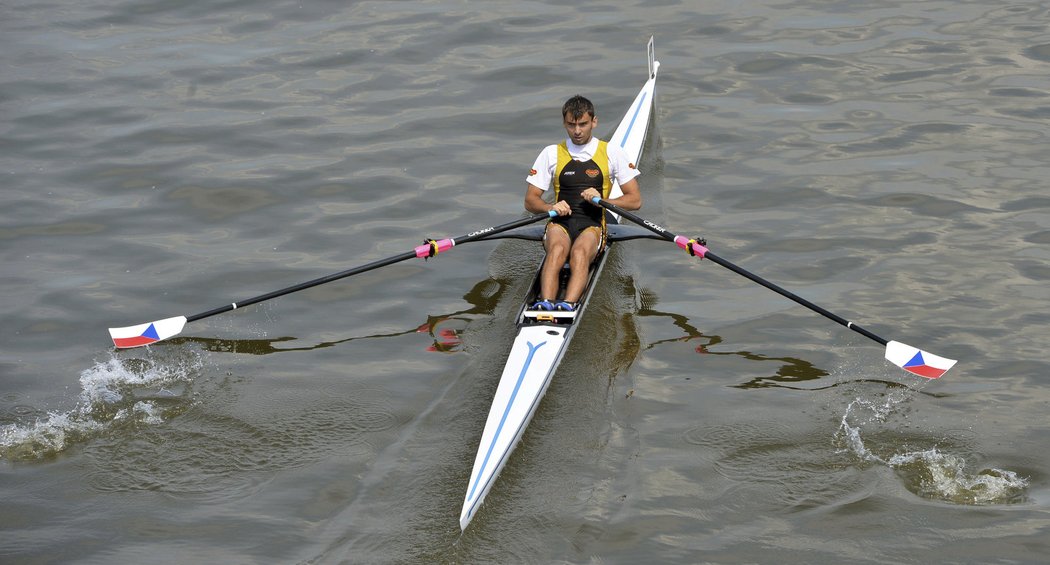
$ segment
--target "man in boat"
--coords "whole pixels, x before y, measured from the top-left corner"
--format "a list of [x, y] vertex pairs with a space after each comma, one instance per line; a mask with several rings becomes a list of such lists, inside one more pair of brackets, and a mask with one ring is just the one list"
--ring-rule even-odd
[[[640, 173], [621, 148], [595, 138], [592, 133], [598, 122], [593, 105], [587, 98], [577, 95], [569, 99], [562, 107], [563, 122], [568, 138], [561, 143], [547, 146], [539, 155], [527, 179], [528, 184], [524, 203], [527, 211], [534, 213], [556, 211], [558, 215], [548, 223], [544, 237], [546, 256], [541, 275], [541, 294], [531, 309], [574, 311], [585, 288], [590, 265], [606, 241], [605, 211], [591, 201], [596, 195], [628, 211], [641, 208], [641, 196], [636, 178]], [[571, 269], [563, 300], [557, 301], [560, 268], [567, 262]], [[619, 184], [623, 195], [609, 200], [613, 180]], [[548, 204], [542, 197], [553, 183], [555, 204]]]

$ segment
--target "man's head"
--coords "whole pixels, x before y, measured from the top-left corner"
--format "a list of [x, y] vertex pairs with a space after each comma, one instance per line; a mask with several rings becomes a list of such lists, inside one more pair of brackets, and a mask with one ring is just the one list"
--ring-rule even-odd
[[563, 105], [562, 113], [564, 126], [569, 137], [575, 145], [583, 145], [589, 142], [592, 136], [592, 130], [597, 124], [594, 106], [587, 98], [576, 94]]

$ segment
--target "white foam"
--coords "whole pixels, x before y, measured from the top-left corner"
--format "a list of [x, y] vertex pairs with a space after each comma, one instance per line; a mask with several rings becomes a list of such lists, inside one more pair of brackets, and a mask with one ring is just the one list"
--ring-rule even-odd
[[965, 459], [957, 456], [941, 452], [935, 448], [929, 450], [893, 455], [888, 462], [889, 466], [898, 469], [917, 468], [920, 486], [924, 495], [952, 502], [981, 505], [1008, 502], [1020, 495], [1028, 485], [1028, 480], [1014, 472], [995, 468], [982, 470], [974, 474], [967, 472]]
[[936, 448], [898, 453], [885, 457], [877, 455], [865, 444], [860, 430], [866, 426], [884, 423], [908, 397], [901, 395], [889, 395], [883, 403], [877, 403], [861, 398], [854, 399], [848, 406], [834, 438], [844, 446], [842, 451], [851, 453], [865, 461], [885, 465], [901, 474], [909, 490], [923, 497], [959, 504], [972, 504], [977, 505], [1010, 503], [1022, 499], [1029, 483], [1027, 479], [1012, 471], [995, 468], [981, 470], [975, 473], [968, 470], [967, 461], [962, 457], [941, 451]]
[[0, 456], [19, 459], [34, 458], [50, 453], [56, 453], [65, 449], [70, 436], [82, 433], [89, 433], [100, 429], [103, 425], [93, 420], [85, 420], [73, 412], [63, 414], [51, 412], [46, 420], [38, 420], [33, 424], [25, 426], [14, 424], [10, 424], [0, 427]]
[[82, 402], [91, 404], [100, 402], [112, 404], [123, 399], [126, 391], [133, 388], [165, 385], [185, 379], [189, 373], [199, 368], [199, 362], [188, 364], [184, 361], [169, 363], [164, 360], [121, 359], [115, 357], [106, 361], [97, 363], [90, 368], [83, 371], [79, 377], [82, 390], [80, 397]]
[[164, 412], [152, 401], [135, 400], [134, 393], [144, 388], [159, 387], [168, 394], [175, 395], [163, 388], [179, 382], [190, 382], [203, 364], [202, 356], [195, 353], [188, 355], [183, 350], [178, 358], [168, 358], [153, 355], [146, 350], [144, 357], [132, 358], [113, 357], [99, 362], [81, 372], [80, 379], [81, 391], [73, 408], [65, 412], [49, 412], [47, 418], [26, 424], [17, 423], [0, 426], [0, 458], [24, 460], [37, 459], [56, 455], [72, 445], [98, 435], [115, 422], [132, 420], [155, 426], [164, 421]]

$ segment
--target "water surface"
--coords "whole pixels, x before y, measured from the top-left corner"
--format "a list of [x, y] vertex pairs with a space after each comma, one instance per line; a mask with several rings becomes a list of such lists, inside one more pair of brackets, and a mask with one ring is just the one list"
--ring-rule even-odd
[[[0, 498], [0, 557], [11, 562], [82, 563], [871, 562], [1040, 562], [1049, 550], [1046, 430], [1050, 219], [1046, 126], [1050, 111], [1050, 13], [1038, 2], [741, 2], [600, 4], [411, 2], [225, 2], [202, 5], [126, 0], [104, 3], [8, 2], [0, 26], [0, 171], [4, 178], [0, 225]], [[542, 146], [561, 138], [557, 108], [570, 95], [583, 92], [598, 104], [600, 133], [607, 136], [645, 79], [645, 43], [654, 33], [661, 66], [652, 142], [642, 163], [643, 215], [676, 232], [706, 237], [712, 251], [878, 333], [961, 361], [940, 381], [919, 381], [883, 361], [881, 347], [710, 262], [697, 262], [670, 244], [640, 240], [615, 249], [601, 287], [538, 413], [475, 521], [461, 536], [457, 519], [481, 428], [513, 335], [512, 318], [541, 255], [531, 242], [477, 243], [426, 262], [408, 262], [188, 325], [183, 336], [147, 350], [112, 351], [105, 328], [198, 312], [408, 250], [425, 237], [454, 236], [519, 217], [527, 168]]]

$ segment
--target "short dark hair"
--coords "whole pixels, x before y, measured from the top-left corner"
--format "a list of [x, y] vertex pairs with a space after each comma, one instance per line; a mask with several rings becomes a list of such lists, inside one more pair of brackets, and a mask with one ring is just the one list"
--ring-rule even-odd
[[571, 115], [573, 119], [579, 119], [583, 116], [588, 113], [592, 116], [592, 118], [596, 116], [594, 106], [592, 102], [581, 95], [577, 94], [565, 102], [562, 109], [562, 117], [564, 118], [567, 114]]

